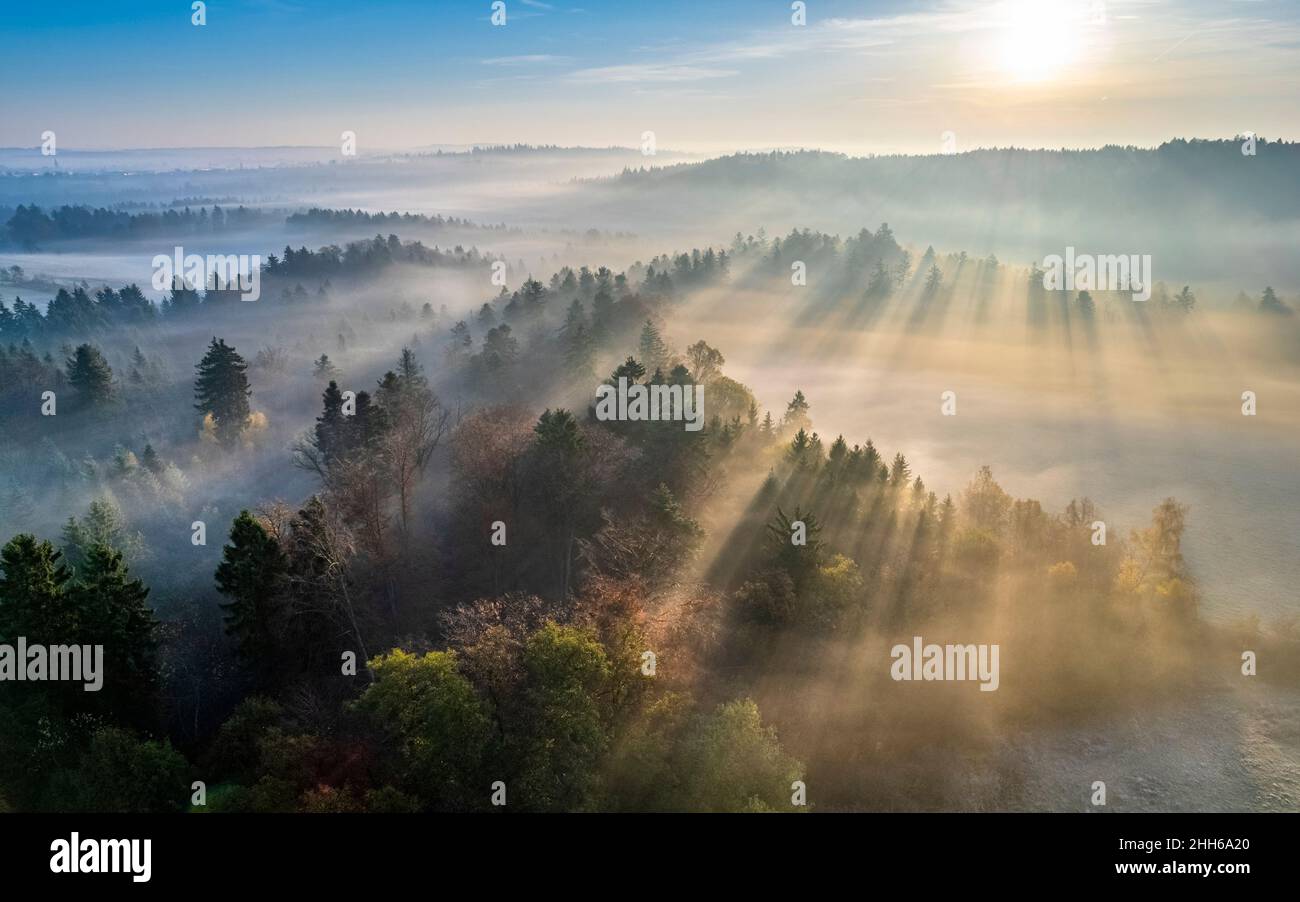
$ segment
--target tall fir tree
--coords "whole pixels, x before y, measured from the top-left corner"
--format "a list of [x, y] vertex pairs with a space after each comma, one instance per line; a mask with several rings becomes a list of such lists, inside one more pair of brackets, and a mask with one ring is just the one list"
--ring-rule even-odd
[[236, 640], [239, 655], [259, 677], [264, 677], [275, 670], [274, 659], [279, 643], [278, 637], [283, 629], [280, 592], [288, 571], [287, 560], [276, 539], [270, 535], [258, 520], [245, 510], [233, 521], [229, 543], [223, 549], [223, 558], [214, 575], [217, 589], [230, 600], [222, 605], [226, 632]]
[[102, 404], [111, 399], [113, 392], [113, 373], [107, 361], [99, 349], [89, 344], [83, 344], [78, 346], [66, 363], [66, 373], [68, 381], [83, 400], [93, 404]]
[[585, 323], [579, 322], [565, 337], [564, 355], [566, 368], [570, 375], [576, 378], [588, 378], [592, 375], [595, 356], [595, 344], [590, 331]]
[[203, 414], [212, 414], [217, 439], [225, 448], [234, 447], [246, 426], [250, 411], [248, 398], [251, 393], [246, 375], [247, 364], [234, 348], [214, 337], [198, 366], [195, 384], [196, 409]]
[[144, 467], [150, 472], [156, 475], [161, 473], [164, 468], [161, 460], [157, 453], [150, 443], [146, 443], [142, 453], [141, 461]]
[[61, 560], [62, 554], [48, 541], [38, 541], [31, 534], [18, 534], [0, 550], [0, 642], [11, 643], [19, 636], [25, 636], [31, 643], [67, 642], [76, 625], [59, 602], [71, 575]]
[[104, 646], [103, 686], [94, 699], [96, 710], [113, 715], [117, 720], [143, 726], [152, 725], [156, 712], [153, 697], [159, 683], [157, 659], [157, 622], [147, 601], [149, 590], [141, 580], [131, 577], [121, 552], [102, 544], [94, 544], [88, 551], [75, 581], [68, 590], [68, 602], [81, 625], [81, 642]]
[[331, 380], [323, 394], [323, 409], [314, 426], [314, 446], [319, 455], [320, 464], [326, 469], [345, 451], [345, 425], [342, 411], [343, 401], [342, 393], [335, 381]]
[[661, 367], [667, 360], [668, 349], [659, 330], [651, 320], [646, 320], [641, 333], [639, 345], [641, 359], [648, 369]]

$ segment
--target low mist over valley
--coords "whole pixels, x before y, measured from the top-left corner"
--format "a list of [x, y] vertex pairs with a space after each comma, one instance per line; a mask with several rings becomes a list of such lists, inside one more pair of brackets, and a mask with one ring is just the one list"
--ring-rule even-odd
[[[749, 10], [661, 11], [698, 30], [686, 40], [642, 12], [592, 12], [527, 2], [448, 16], [432, 83], [409, 71], [407, 9], [382, 48], [362, 14], [325, 4], [319, 21], [289, 7], [230, 14], [285, 49], [284, 69], [227, 72], [253, 99], [224, 133], [181, 110], [173, 136], [103, 94], [103, 121], [84, 106], [82, 82], [51, 78], [34, 97], [2, 101], [20, 121], [0, 147], [0, 811], [262, 812], [681, 811], [1297, 811], [1300, 807], [1300, 564], [1294, 551], [1300, 495], [1300, 146], [1282, 88], [1296, 74], [1273, 40], [1295, 39], [1294, 22], [1271, 5], [1203, 23], [1223, 46], [1257, 48], [1260, 91], [1233, 102], [1204, 82], [1195, 61], [1238, 88], [1247, 76], [1195, 37], [1173, 44], [1197, 15], [1168, 11], [1172, 40], [1151, 37], [1154, 8], [1122, 3], [1102, 26], [1051, 3], [984, 20], [964, 3], [856, 11], [828, 2], [741, 30]], [[212, 25], [156, 22], [159, 45], [202, 56]], [[373, 68], [360, 72], [339, 35], [351, 32]], [[86, 26], [106, 40], [126, 26], [112, 19]], [[334, 75], [297, 45], [341, 58]]]

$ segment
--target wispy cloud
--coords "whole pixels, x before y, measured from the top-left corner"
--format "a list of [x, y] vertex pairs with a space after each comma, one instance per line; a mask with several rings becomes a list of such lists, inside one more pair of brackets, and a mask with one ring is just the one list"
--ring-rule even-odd
[[571, 61], [571, 57], [545, 54], [529, 54], [488, 58], [480, 60], [481, 65], [498, 66], [520, 66], [563, 63]]
[[774, 34], [770, 30], [740, 39], [682, 48], [678, 45], [639, 48], [641, 53], [660, 55], [661, 60], [577, 69], [565, 76], [568, 80], [578, 82], [610, 82], [675, 83], [734, 77], [746, 63], [845, 52], [860, 52], [892, 45], [904, 33], [932, 26], [954, 27], [960, 17], [944, 14], [925, 16], [907, 15], [888, 20], [834, 19], [806, 28], [792, 28]]
[[638, 63], [580, 69], [570, 73], [565, 77], [571, 81], [590, 83], [612, 82], [623, 83], [672, 83], [731, 77], [740, 74], [734, 70], [712, 67], [666, 63]]

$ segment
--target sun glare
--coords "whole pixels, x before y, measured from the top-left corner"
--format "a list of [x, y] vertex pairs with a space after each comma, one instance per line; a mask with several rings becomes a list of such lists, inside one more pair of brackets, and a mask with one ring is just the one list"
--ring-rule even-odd
[[997, 61], [1003, 70], [1018, 81], [1038, 82], [1054, 78], [1076, 57], [1079, 44], [1079, 33], [1085, 24], [1078, 8], [1081, 4], [1055, 0], [1014, 0], [1002, 10]]

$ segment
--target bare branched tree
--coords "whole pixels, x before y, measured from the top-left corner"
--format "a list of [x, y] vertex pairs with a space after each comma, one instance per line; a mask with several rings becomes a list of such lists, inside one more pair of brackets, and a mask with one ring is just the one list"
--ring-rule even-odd
[[404, 537], [409, 534], [412, 495], [430, 460], [448, 431], [451, 415], [432, 392], [422, 385], [402, 391], [396, 400], [395, 409], [389, 411], [390, 425], [380, 440], [379, 452], [398, 494], [401, 528]]

